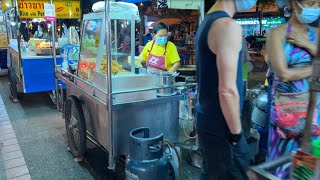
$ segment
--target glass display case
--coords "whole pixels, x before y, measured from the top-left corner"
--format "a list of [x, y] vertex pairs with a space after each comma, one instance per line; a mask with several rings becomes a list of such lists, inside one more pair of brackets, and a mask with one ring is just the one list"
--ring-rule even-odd
[[81, 49], [78, 67], [78, 76], [89, 81], [92, 81], [93, 71], [97, 70], [96, 69], [96, 64], [98, 56], [100, 37], [102, 28], [102, 19], [87, 19], [89, 20], [84, 20], [83, 26], [82, 37]]
[[104, 13], [100, 12], [84, 16], [82, 28], [81, 49], [79, 61], [78, 66], [78, 76], [83, 79], [91, 83], [94, 81], [95, 76], [99, 75], [103, 75], [107, 74], [107, 62], [105, 58], [107, 56], [107, 52], [111, 52], [112, 63], [111, 74], [114, 76], [128, 74], [135, 74], [135, 33], [134, 28], [136, 19], [134, 17], [127, 19], [122, 19], [119, 18], [111, 19], [111, 28], [110, 32], [111, 40], [111, 48], [107, 51], [106, 47], [105, 36], [106, 30], [105, 26]]

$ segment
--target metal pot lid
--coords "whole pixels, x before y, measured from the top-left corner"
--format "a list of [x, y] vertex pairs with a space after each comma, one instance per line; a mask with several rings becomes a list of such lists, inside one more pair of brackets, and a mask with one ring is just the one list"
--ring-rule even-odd
[[257, 106], [260, 108], [265, 109], [267, 105], [268, 101], [268, 98], [267, 93], [262, 93], [264, 94], [259, 95], [257, 99]]
[[258, 125], [262, 127], [266, 126], [265, 125], [266, 120], [267, 116], [267, 114], [263, 111], [256, 107], [255, 107], [252, 113], [251, 118], [252, 122], [253, 122]]

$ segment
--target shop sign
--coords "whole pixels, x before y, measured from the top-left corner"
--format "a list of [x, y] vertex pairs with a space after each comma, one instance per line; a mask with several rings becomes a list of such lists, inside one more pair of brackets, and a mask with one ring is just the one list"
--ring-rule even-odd
[[2, 0], [1, 2], [2, 12], [8, 11], [7, 10], [12, 8], [12, 1], [10, 0]]
[[[276, 25], [285, 23], [285, 20], [282, 18], [279, 18], [275, 19], [263, 19], [262, 21], [262, 25]], [[237, 23], [241, 25], [259, 25], [260, 23], [258, 19], [254, 19], [252, 20], [236, 20]]]
[[[18, 0], [18, 10], [20, 18], [24, 18], [28, 19], [33, 18], [43, 18], [45, 17], [44, 4], [49, 2], [48, 1], [40, 0], [34, 0], [36, 1], [30, 0]], [[80, 0], [70, 0], [66, 1], [60, 0], [53, 0], [53, 4], [55, 5], [56, 18], [61, 19], [77, 19], [81, 18]]]
[[56, 19], [55, 10], [55, 6], [56, 5], [52, 4], [45, 3], [44, 6], [45, 20], [48, 21], [55, 21]]
[[2, 0], [1, 5], [3, 13], [4, 12], [6, 11], [6, 2], [3, 0]]

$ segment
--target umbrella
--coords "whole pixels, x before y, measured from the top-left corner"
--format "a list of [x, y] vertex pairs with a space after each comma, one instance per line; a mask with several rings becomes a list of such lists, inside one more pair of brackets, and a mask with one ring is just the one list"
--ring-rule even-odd
[[169, 26], [171, 25], [180, 24], [181, 20], [182, 19], [174, 18], [164, 18], [166, 19], [161, 19], [151, 24], [152, 27], [156, 25], [157, 23], [161, 22]]

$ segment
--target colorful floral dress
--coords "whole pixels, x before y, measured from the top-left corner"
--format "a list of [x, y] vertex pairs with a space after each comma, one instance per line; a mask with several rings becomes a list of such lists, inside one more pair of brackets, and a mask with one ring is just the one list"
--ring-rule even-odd
[[[275, 124], [276, 124], [278, 119], [277, 114], [275, 110], [274, 104], [272, 104], [271, 109], [270, 118], [269, 139], [268, 154], [267, 161], [273, 160], [290, 153], [298, 148], [299, 148], [301, 139], [297, 138], [286, 139], [281, 137], [277, 132]], [[274, 98], [275, 92], [286, 93], [300, 92], [309, 90], [308, 78], [300, 80], [287, 82], [281, 82], [275, 74], [273, 81], [272, 90], [272, 96]], [[305, 49], [301, 48], [289, 43], [285, 42], [283, 46], [287, 62], [288, 65], [299, 64], [311, 62], [312, 56]], [[278, 168], [273, 174], [282, 179], [288, 179], [290, 171], [290, 163], [283, 166]], [[314, 29], [308, 26], [308, 32], [310, 43], [316, 44], [316, 35]], [[286, 35], [288, 35], [291, 31], [291, 26], [289, 23], [287, 24]], [[320, 124], [320, 116], [318, 116], [318, 124]], [[319, 102], [318, 105], [319, 108]]]

